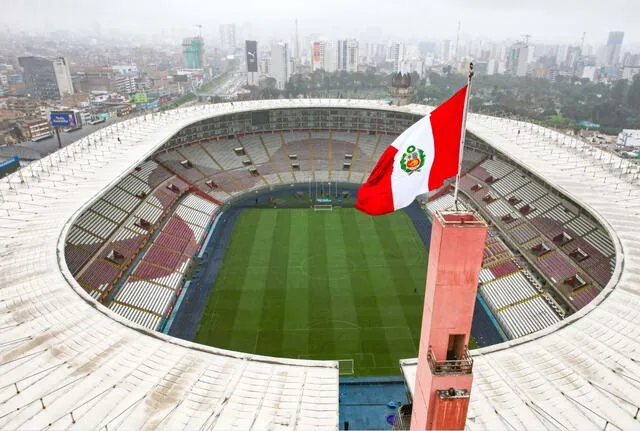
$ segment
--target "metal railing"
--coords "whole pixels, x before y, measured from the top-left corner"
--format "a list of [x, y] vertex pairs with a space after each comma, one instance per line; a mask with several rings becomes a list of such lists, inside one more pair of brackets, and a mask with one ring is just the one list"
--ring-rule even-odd
[[395, 415], [392, 430], [395, 431], [406, 431], [410, 430], [411, 419], [412, 413], [412, 404], [406, 404], [399, 407]]
[[438, 360], [435, 355], [431, 347], [428, 349], [427, 358], [429, 365], [433, 374], [438, 375], [465, 374], [472, 374], [473, 360], [470, 356], [467, 348], [465, 347], [461, 358], [454, 360]]

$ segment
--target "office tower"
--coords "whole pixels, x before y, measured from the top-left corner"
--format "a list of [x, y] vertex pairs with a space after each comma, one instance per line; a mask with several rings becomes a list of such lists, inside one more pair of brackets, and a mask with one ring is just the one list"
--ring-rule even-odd
[[335, 72], [338, 68], [338, 49], [335, 42], [331, 41], [320, 40], [312, 42], [312, 70], [323, 70], [327, 72]]
[[184, 62], [184, 67], [187, 69], [204, 69], [204, 42], [202, 37], [197, 37], [185, 38], [182, 43]]
[[228, 53], [231, 53], [235, 52], [236, 46], [236, 29], [235, 24], [221, 24], [220, 27], [220, 44], [222, 49]]
[[271, 75], [276, 81], [276, 88], [280, 90], [284, 90], [290, 75], [289, 66], [289, 59], [288, 46], [286, 42], [278, 42], [273, 44], [272, 43], [271, 54], [271, 64], [270, 71]]
[[617, 65], [620, 59], [621, 46], [623, 42], [624, 36], [624, 32], [615, 31], [609, 33], [608, 40], [604, 50], [603, 66], [613, 66]]
[[406, 49], [403, 43], [396, 42], [391, 44], [389, 48], [389, 60], [393, 62], [393, 68], [394, 72], [399, 73], [397, 72], [402, 72], [402, 66], [406, 56]]
[[507, 59], [507, 70], [509, 74], [517, 76], [526, 76], [528, 68], [529, 50], [531, 49], [526, 43], [518, 42], [510, 47]]
[[347, 40], [338, 40], [338, 48], [337, 69], [350, 72], [356, 72], [358, 68], [359, 48], [357, 40], [353, 39]]
[[73, 86], [67, 60], [63, 57], [48, 58], [35, 56], [18, 57], [19, 64], [24, 69], [24, 78], [26, 91], [31, 97], [50, 100], [57, 100], [68, 94], [74, 94]]

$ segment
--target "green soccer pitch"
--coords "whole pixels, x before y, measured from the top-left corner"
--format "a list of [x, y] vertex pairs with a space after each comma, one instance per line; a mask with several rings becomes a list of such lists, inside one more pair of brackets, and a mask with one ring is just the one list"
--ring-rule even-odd
[[335, 209], [331, 211], [313, 211], [309, 209], [245, 209], [238, 217], [230, 243], [208, 301], [194, 341], [211, 346], [257, 354], [291, 358], [340, 360], [341, 375], [368, 376], [399, 375], [398, 359], [417, 357], [426, 270], [427, 252], [409, 217], [401, 211], [384, 216], [370, 217], [352, 209]]

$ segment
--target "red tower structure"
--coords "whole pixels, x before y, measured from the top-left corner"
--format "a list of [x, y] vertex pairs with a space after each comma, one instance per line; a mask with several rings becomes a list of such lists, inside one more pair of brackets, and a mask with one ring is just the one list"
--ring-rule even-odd
[[472, 383], [473, 359], [469, 356], [468, 347], [479, 274], [481, 267], [486, 236], [488, 228], [485, 222], [474, 212], [441, 211], [434, 214], [432, 230], [416, 380], [413, 399], [411, 430], [464, 430]]

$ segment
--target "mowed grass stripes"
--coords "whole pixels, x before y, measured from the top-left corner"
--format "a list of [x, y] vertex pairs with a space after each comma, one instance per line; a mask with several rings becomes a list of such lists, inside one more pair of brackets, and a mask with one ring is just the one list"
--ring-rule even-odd
[[219, 274], [210, 295], [195, 341], [212, 346], [258, 354], [294, 358], [321, 359], [352, 359], [356, 376], [399, 375], [398, 359], [417, 356], [427, 258], [426, 249], [404, 211], [378, 217], [370, 217], [352, 209], [314, 212], [308, 209], [246, 209], [239, 216]]

